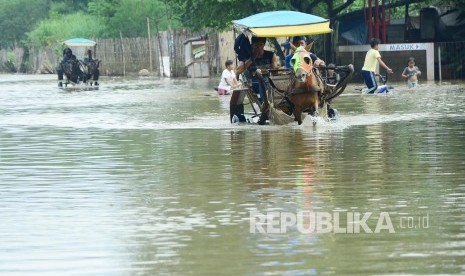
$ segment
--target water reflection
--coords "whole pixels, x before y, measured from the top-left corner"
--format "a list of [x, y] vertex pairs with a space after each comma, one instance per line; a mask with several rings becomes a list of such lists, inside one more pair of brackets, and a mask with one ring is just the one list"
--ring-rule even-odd
[[[464, 122], [464, 85], [447, 85], [431, 92], [435, 85], [417, 91], [399, 90], [388, 96], [361, 96], [350, 90], [334, 103], [343, 116], [340, 122], [277, 127], [269, 126], [231, 125], [229, 121], [227, 99], [215, 96], [210, 80], [179, 80], [121, 79], [107, 80], [98, 91], [64, 93], [51, 88], [55, 82], [50, 78], [23, 76], [7, 76], [13, 83], [0, 81], [0, 143], [0, 244], [0, 273], [5, 274], [108, 274], [281, 275], [415, 273], [461, 274], [465, 265], [463, 255], [465, 202], [463, 134]], [[250, 211], [267, 212], [372, 212], [376, 218], [382, 211], [390, 214], [396, 233], [365, 234], [303, 233], [291, 226], [285, 234], [250, 233]], [[429, 228], [405, 229], [399, 226], [402, 217], [422, 218], [429, 215]]]

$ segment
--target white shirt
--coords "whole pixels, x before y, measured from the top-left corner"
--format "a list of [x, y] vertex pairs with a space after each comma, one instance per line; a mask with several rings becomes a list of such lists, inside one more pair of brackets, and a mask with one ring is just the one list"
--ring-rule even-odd
[[[235, 79], [235, 74], [234, 70], [229, 71], [228, 69], [224, 69], [224, 70], [222, 73], [220, 82], [218, 86], [219, 89], [230, 90], [231, 88], [231, 86], [227, 82], [232, 83], [232, 80]], [[228, 80], [228, 82], [225, 81]]]

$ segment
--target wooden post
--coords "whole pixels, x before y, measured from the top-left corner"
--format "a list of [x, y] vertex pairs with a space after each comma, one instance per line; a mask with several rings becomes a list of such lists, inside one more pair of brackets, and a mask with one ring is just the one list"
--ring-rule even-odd
[[372, 0], [368, 0], [369, 4], [369, 13], [368, 11], [369, 15], [369, 39], [368, 41], [370, 41], [370, 39], [374, 37], [373, 30], [373, 26], [374, 26], [373, 22], [372, 5]]
[[381, 24], [382, 28], [381, 32], [383, 39], [383, 43], [387, 43], [387, 33], [386, 29], [387, 27], [387, 23], [385, 7], [385, 0], [382, 0], [382, 4], [381, 8], [382, 14], [382, 20]]
[[[165, 6], [166, 12], [168, 19], [168, 27], [167, 40], [167, 44], [168, 56], [170, 60], [169, 63], [169, 68], [167, 68], [171, 71], [169, 73], [170, 77], [172, 75], [172, 71], [171, 69], [173, 65], [171, 61], [176, 60], [173, 56], [175, 51], [176, 51], [176, 43], [174, 43], [174, 39], [175, 37], [174, 33], [172, 29], [172, 18], [168, 4], [170, 2], [167, 0], [165, 0]], [[163, 70], [163, 77], [164, 75], [164, 68]]]
[[123, 41], [122, 32], [120, 31], [121, 46], [122, 50], [123, 67], [123, 76], [125, 76], [126, 70], [125, 54]]
[[[236, 31], [234, 27], [232, 28], [233, 30], [233, 40], [235, 43], [236, 35]], [[235, 55], [236, 59], [235, 58], [236, 65], [235, 63], [236, 71], [237, 71], [238, 64], [238, 60], [237, 55]], [[221, 61], [221, 57], [217, 65], [217, 69], [218, 67], [222, 68]], [[219, 74], [220, 70], [217, 70], [217, 74]], [[239, 81], [239, 76], [236, 76]]]
[[[209, 49], [208, 44], [210, 42], [207, 37], [205, 40], [205, 56], [204, 60], [205, 59], [207, 63], [207, 74], [210, 75], [210, 67], [209, 52], [208, 54]], [[203, 77], [204, 77], [203, 74], [200, 75]], [[202, 72], [202, 70], [200, 71]]]
[[438, 61], [439, 77], [439, 82], [441, 85], [442, 81], [442, 68], [441, 61], [442, 63], [441, 58], [441, 47], [439, 43], [438, 45]]
[[150, 72], [154, 71], [153, 70], [152, 59], [152, 52], [151, 41], [150, 28], [149, 17], [146, 17], [147, 21], [147, 25], [148, 39], [149, 58], [150, 64]]
[[160, 38], [160, 35], [158, 27], [158, 23], [156, 19], [154, 19], [156, 29], [158, 40], [159, 45], [160, 59], [161, 68], [160, 72], [160, 76], [163, 77], [164, 77], [164, 68], [162, 52], [162, 46]]

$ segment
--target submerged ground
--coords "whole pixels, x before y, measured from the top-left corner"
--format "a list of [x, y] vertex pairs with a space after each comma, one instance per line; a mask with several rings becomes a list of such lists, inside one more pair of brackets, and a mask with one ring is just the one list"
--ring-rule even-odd
[[[465, 268], [465, 106], [465, 83], [424, 84], [418, 90], [408, 90], [402, 82], [388, 96], [362, 96], [351, 86], [333, 103], [342, 115], [338, 122], [283, 126], [230, 125], [228, 97], [218, 97], [213, 90], [217, 80], [191, 80], [103, 78], [99, 91], [59, 91], [54, 76], [0, 75], [0, 252], [0, 274], [33, 274], [60, 275], [66, 274], [153, 275], [212, 275], [413, 274], [465, 274]], [[291, 221], [306, 212], [329, 217], [330, 230], [301, 231], [311, 227], [311, 221]], [[380, 216], [387, 227], [389, 217], [393, 231], [385, 230], [369, 234], [364, 225], [374, 232]], [[340, 220], [338, 225], [346, 230], [336, 234], [336, 212]], [[359, 213], [362, 222], [353, 219]], [[348, 231], [359, 228], [359, 234]], [[365, 223], [361, 218], [370, 214]]]

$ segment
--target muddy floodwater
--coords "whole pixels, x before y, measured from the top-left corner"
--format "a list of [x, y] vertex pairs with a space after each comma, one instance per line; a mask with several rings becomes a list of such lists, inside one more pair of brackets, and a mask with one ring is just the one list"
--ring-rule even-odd
[[229, 97], [215, 94], [216, 79], [103, 78], [99, 90], [59, 90], [54, 75], [0, 75], [0, 275], [282, 275], [465, 274], [465, 83], [424, 83], [416, 90], [408, 90], [405, 83], [395, 83], [389, 95], [361, 96], [355, 83], [332, 103], [342, 116], [339, 121], [312, 123], [306, 120], [302, 126], [293, 125], [283, 126], [231, 125], [229, 121]]

